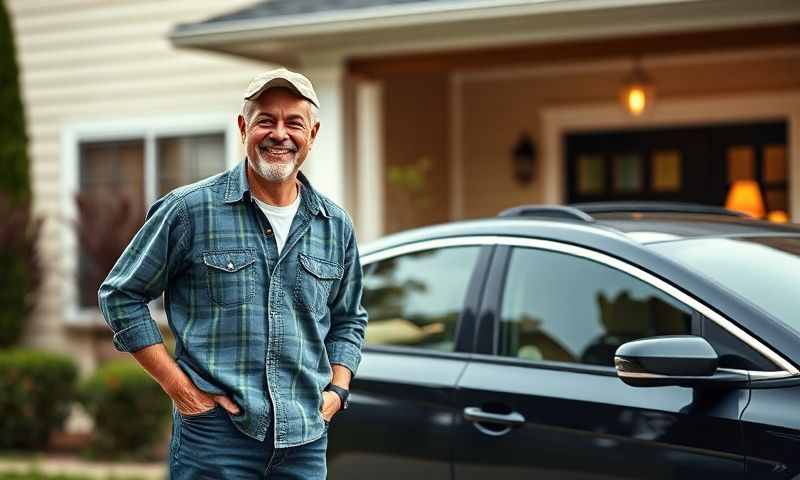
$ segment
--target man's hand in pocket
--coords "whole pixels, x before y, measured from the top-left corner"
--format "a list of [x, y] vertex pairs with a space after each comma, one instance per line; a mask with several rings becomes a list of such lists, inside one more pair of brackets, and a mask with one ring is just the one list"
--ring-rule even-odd
[[330, 391], [323, 391], [323, 405], [321, 409], [322, 416], [324, 420], [330, 422], [333, 415], [337, 413], [341, 407], [341, 400], [339, 396], [335, 393]]
[[178, 411], [185, 415], [195, 415], [210, 411], [218, 404], [233, 415], [240, 415], [240, 409], [234, 402], [224, 395], [211, 395], [198, 389], [191, 381], [184, 382], [167, 392], [174, 402]]

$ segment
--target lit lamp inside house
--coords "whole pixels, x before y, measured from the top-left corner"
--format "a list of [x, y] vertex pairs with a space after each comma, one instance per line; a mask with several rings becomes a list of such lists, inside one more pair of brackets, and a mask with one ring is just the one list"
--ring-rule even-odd
[[652, 105], [654, 96], [654, 88], [652, 83], [637, 61], [634, 66], [632, 71], [626, 80], [620, 94], [620, 99], [623, 106], [632, 116], [639, 116]]
[[765, 214], [765, 207], [758, 183], [752, 180], [739, 180], [734, 182], [728, 194], [725, 206], [729, 209], [746, 213], [755, 218], [762, 218]]
[[767, 217], [768, 220], [775, 223], [788, 223], [789, 219], [787, 213], [782, 210], [773, 210], [775, 211], [770, 211]]

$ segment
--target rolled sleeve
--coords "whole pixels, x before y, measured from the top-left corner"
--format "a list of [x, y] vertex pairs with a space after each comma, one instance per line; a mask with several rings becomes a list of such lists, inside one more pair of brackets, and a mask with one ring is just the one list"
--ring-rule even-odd
[[354, 378], [361, 359], [361, 349], [350, 343], [344, 342], [333, 342], [335, 343], [326, 344], [326, 347], [331, 364], [339, 364], [347, 367]]
[[153, 344], [163, 343], [163, 338], [160, 331], [155, 322], [146, 320], [127, 327], [115, 333], [113, 337], [113, 343], [115, 348], [122, 352], [135, 352]]
[[363, 283], [363, 273], [355, 237], [351, 229], [350, 235], [345, 254], [345, 270], [337, 293], [330, 307], [331, 313], [331, 328], [325, 340], [325, 344], [329, 359], [331, 364], [341, 364], [348, 368], [355, 378], [361, 359], [361, 354], [368, 318], [367, 312], [362, 305]]

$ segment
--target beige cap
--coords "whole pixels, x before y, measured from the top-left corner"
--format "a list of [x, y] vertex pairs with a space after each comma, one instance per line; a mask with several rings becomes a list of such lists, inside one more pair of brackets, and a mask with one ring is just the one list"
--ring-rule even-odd
[[244, 97], [247, 100], [255, 99], [268, 89], [274, 87], [280, 87], [289, 88], [312, 103], [319, 108], [319, 102], [310, 80], [302, 74], [288, 70], [284, 68], [279, 68], [264, 72], [254, 77], [246, 89]]

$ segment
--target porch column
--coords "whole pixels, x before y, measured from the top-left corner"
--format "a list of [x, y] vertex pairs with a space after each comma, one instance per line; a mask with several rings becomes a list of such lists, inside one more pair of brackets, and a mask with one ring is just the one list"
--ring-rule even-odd
[[344, 66], [340, 61], [322, 66], [310, 64], [308, 68], [304, 68], [300, 71], [312, 81], [320, 103], [320, 129], [314, 146], [302, 169], [309, 178], [313, 186], [339, 205], [345, 207], [345, 126], [343, 121], [344, 89]]
[[357, 192], [355, 209], [357, 213], [356, 219], [359, 242], [371, 241], [383, 235], [384, 231], [384, 160], [383, 117], [382, 100], [383, 90], [381, 82], [366, 80], [357, 80], [355, 87], [355, 101], [356, 119], [355, 123]]
[[787, 140], [788, 170], [789, 174], [788, 185], [788, 193], [789, 197], [788, 202], [791, 213], [791, 222], [800, 223], [800, 98], [790, 107], [791, 111], [787, 120]]

